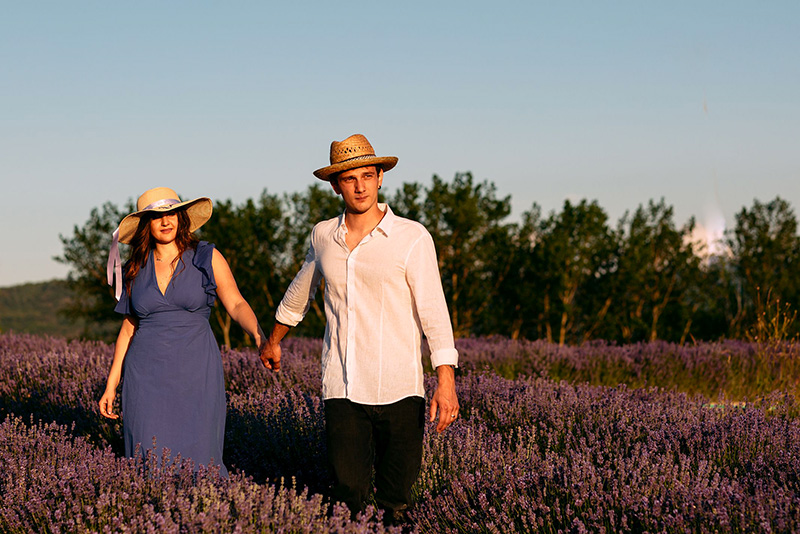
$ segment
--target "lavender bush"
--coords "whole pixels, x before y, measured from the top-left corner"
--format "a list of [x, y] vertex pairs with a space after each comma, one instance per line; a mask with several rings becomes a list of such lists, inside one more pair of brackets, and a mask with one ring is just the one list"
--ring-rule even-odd
[[294, 479], [301, 487], [305, 486], [317, 491], [325, 491], [330, 485], [325, 449], [323, 407], [320, 398], [288, 389], [276, 388], [271, 392], [248, 394], [234, 394], [229, 397], [228, 412], [226, 427], [225, 462], [229, 467], [246, 472], [258, 481], [285, 479]]
[[29, 414], [40, 420], [73, 426], [75, 434], [87, 437], [98, 445], [112, 444], [118, 453], [124, 450], [121, 434], [121, 423], [101, 419], [96, 404], [105, 388], [106, 379], [114, 348], [99, 342], [68, 342], [59, 338], [28, 335], [0, 334], [0, 419], [12, 413], [25, 416]]
[[[682, 347], [661, 342], [620, 347], [602, 344], [573, 348], [501, 339], [458, 340], [463, 363], [458, 383], [462, 417], [443, 435], [427, 431], [422, 473], [415, 489], [418, 504], [412, 516], [419, 532], [800, 532], [800, 420], [795, 399], [797, 348], [792, 345], [765, 347], [729, 342]], [[324, 427], [319, 390], [319, 340], [287, 339], [283, 372], [276, 375], [264, 371], [254, 352], [223, 353], [229, 399], [224, 461], [233, 470], [230, 479], [218, 479], [213, 466], [196, 473], [185, 463], [180, 467], [150, 452], [145, 461], [120, 458], [120, 425], [107, 423], [95, 410], [113, 352], [107, 345], [4, 333], [0, 338], [0, 415], [7, 419], [0, 427], [0, 532], [383, 532], [378, 513], [351, 522], [345, 510], [327, 503], [331, 477], [325, 468]]]
[[145, 461], [120, 458], [107, 449], [98, 449], [83, 439], [72, 437], [63, 426], [36, 424], [27, 427], [18, 419], [7, 419], [0, 427], [0, 472], [2, 472], [0, 526], [1, 532], [122, 532], [127, 533], [158, 532], [177, 533], [184, 532], [369, 533], [386, 531], [371, 513], [354, 522], [350, 520], [349, 511], [338, 505], [330, 506], [318, 495], [279, 486], [257, 484], [242, 473], [221, 480], [215, 467], [201, 468], [196, 474], [190, 464], [184, 463], [178, 467], [166, 457], [159, 457], [150, 450]]
[[800, 427], [789, 399], [764, 399], [770, 410], [759, 407], [708, 409], [702, 399], [664, 391], [568, 385], [541, 379], [508, 380], [492, 375], [475, 374], [462, 378], [460, 392], [465, 415], [449, 439], [427, 439], [417, 523], [427, 532], [644, 532], [790, 532], [800, 529]]
[[752, 400], [778, 390], [798, 391], [800, 372], [800, 344], [790, 342], [763, 344], [738, 341], [711, 342], [685, 346], [659, 341], [619, 346], [602, 341], [588, 343], [578, 347], [560, 346], [542, 341], [511, 340], [503, 338], [479, 339], [457, 340], [462, 368], [473, 370], [489, 370], [507, 378], [514, 378], [521, 375], [550, 378], [556, 381], [564, 380], [574, 383], [588, 382], [594, 385], [616, 386], [623, 383], [631, 387], [658, 387], [692, 393], [700, 393], [712, 399], [721, 397]]

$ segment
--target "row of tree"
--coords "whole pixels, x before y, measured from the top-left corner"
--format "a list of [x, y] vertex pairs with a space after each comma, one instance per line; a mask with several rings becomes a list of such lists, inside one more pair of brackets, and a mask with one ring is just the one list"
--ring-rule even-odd
[[[456, 336], [499, 335], [574, 344], [596, 339], [629, 342], [660, 339], [681, 342], [693, 339], [792, 337], [798, 333], [792, 317], [800, 295], [800, 243], [795, 216], [789, 204], [781, 198], [743, 208], [720, 244], [722, 253], [710, 254], [703, 243], [693, 241], [694, 220], [677, 227], [671, 205], [652, 201], [612, 224], [606, 212], [594, 201], [565, 202], [561, 211], [544, 215], [535, 203], [517, 222], [510, 221], [511, 196], [499, 198], [494, 183], [476, 181], [466, 172], [447, 182], [434, 175], [429, 188], [419, 183], [405, 183], [387, 199], [395, 213], [420, 221], [429, 229], [436, 243], [441, 274]], [[216, 202], [212, 219], [200, 231], [200, 238], [215, 243], [229, 261], [241, 291], [268, 329], [277, 303], [304, 259], [313, 223], [341, 214], [342, 202], [330, 189], [317, 184], [300, 193], [280, 196], [267, 193], [238, 205], [228, 201]], [[113, 296], [105, 281], [105, 262], [111, 234], [123, 215], [134, 210], [132, 202], [122, 210], [110, 203], [92, 211], [87, 222], [70, 236], [61, 236], [65, 252], [57, 259], [71, 266], [68, 280], [76, 295], [66, 314], [88, 320], [85, 336], [112, 339], [120, 318], [113, 313]], [[232, 347], [249, 341], [218, 305], [211, 322], [222, 343]], [[296, 334], [319, 337], [325, 325], [321, 292]]]

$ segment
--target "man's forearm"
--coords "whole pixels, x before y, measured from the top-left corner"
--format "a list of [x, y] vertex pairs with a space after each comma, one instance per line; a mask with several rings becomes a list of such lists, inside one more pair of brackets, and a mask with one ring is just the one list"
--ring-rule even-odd
[[436, 369], [437, 372], [438, 386], [441, 387], [444, 385], [449, 386], [454, 386], [455, 382], [455, 374], [453, 365], [439, 365]]
[[290, 330], [289, 326], [282, 323], [276, 321], [271, 332], [267, 341], [271, 345], [278, 345]]

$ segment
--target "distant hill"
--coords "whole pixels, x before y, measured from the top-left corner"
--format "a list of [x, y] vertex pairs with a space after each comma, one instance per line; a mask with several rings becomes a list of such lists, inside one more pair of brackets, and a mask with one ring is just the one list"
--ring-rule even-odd
[[65, 280], [53, 280], [48, 282], [30, 283], [0, 289], [0, 331], [5, 332], [12, 331], [20, 333], [43, 334], [54, 336], [70, 338], [76, 338], [80, 337], [84, 329], [83, 321], [72, 321], [59, 312], [71, 299], [71, 292]]

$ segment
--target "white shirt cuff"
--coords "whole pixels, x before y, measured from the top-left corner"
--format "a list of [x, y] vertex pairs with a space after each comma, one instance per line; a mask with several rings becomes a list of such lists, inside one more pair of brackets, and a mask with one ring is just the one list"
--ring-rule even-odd
[[458, 351], [454, 348], [450, 348], [448, 349], [440, 349], [432, 353], [430, 357], [431, 359], [431, 363], [434, 369], [442, 365], [453, 365], [454, 367], [458, 367]]
[[297, 314], [290, 311], [286, 310], [279, 306], [276, 312], [275, 317], [276, 321], [290, 327], [294, 327], [303, 320], [303, 314]]

